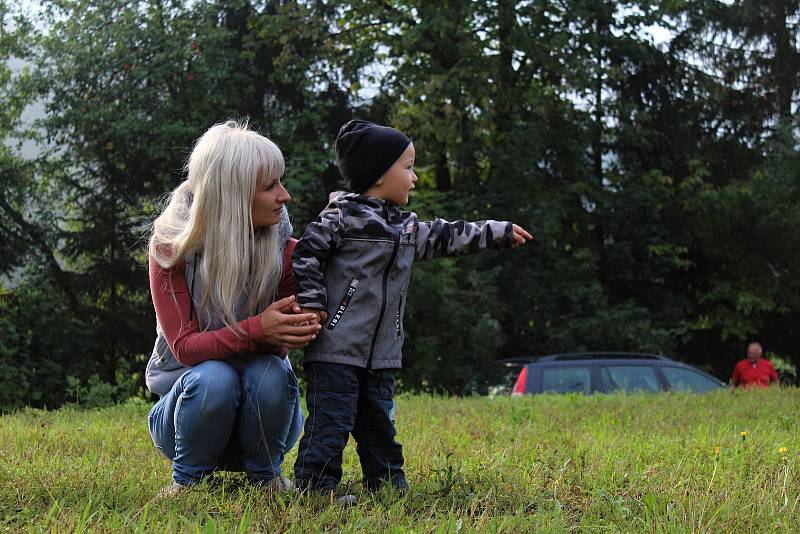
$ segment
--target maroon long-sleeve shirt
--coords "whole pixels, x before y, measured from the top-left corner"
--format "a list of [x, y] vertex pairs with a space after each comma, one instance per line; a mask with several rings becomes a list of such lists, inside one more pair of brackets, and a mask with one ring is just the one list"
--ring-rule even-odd
[[[152, 300], [158, 320], [171, 350], [177, 360], [184, 366], [192, 366], [207, 360], [216, 359], [223, 359], [242, 353], [273, 354], [284, 356], [288, 353], [286, 348], [273, 345], [267, 342], [261, 324], [260, 316], [249, 317], [237, 323], [239, 333], [228, 327], [210, 331], [200, 331], [196, 312], [190, 315], [191, 298], [185, 275], [186, 262], [182, 261], [169, 269], [163, 269], [151, 255], [149, 261], [149, 277]], [[287, 240], [283, 255], [283, 276], [280, 282], [275, 300], [279, 300], [295, 293], [295, 285], [292, 273], [291, 256], [297, 241], [291, 238]]]

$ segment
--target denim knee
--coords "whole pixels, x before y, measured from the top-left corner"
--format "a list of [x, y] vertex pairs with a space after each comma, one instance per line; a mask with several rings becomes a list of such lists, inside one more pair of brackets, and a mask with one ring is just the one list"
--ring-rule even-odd
[[294, 400], [298, 394], [298, 390], [296, 378], [289, 366], [283, 359], [277, 356], [267, 356], [256, 359], [243, 370], [241, 376], [243, 387], [251, 397], [258, 400], [260, 404], [266, 403], [271, 404], [283, 405], [288, 401]]
[[226, 363], [215, 360], [208, 360], [191, 368], [180, 377], [183, 395], [197, 396], [202, 402], [202, 412], [212, 411], [238, 406], [241, 396], [241, 384], [239, 376], [236, 370]]

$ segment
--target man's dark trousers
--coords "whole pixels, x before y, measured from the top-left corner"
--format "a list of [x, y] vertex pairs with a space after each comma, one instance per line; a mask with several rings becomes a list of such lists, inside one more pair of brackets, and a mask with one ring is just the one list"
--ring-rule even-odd
[[369, 490], [377, 490], [387, 479], [396, 487], [405, 489], [406, 485], [403, 469], [402, 445], [395, 441], [396, 432], [394, 424], [394, 397], [395, 382], [393, 370], [370, 370], [342, 364], [314, 362], [305, 365], [307, 380], [307, 407], [309, 411], [295, 464], [295, 477], [298, 488], [327, 493], [334, 490], [342, 478], [342, 454], [351, 433], [356, 441], [356, 449], [360, 459], [364, 483]]

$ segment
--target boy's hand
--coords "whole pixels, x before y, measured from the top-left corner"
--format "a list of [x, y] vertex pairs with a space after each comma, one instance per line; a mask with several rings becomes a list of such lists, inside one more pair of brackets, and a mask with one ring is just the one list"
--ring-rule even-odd
[[512, 228], [512, 232], [513, 242], [511, 248], [513, 249], [519, 246], [524, 244], [528, 241], [534, 239], [532, 235], [528, 232], [519, 226], [513, 223]]
[[312, 313], [316, 315], [316, 322], [320, 324], [324, 323], [327, 318], [327, 313], [325, 310], [312, 308], [301, 308], [300, 313], [305, 314]]

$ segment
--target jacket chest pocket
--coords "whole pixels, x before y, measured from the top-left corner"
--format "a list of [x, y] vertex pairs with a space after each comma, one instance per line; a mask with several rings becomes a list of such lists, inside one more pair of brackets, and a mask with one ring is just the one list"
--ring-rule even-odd
[[405, 232], [406, 231], [400, 233], [400, 245], [415, 245], [416, 241], [417, 233], [413, 231]]
[[416, 248], [416, 233], [409, 233], [407, 234], [401, 234], [399, 242], [399, 248], [397, 257], [394, 268], [401, 274], [411, 269], [414, 259]]

